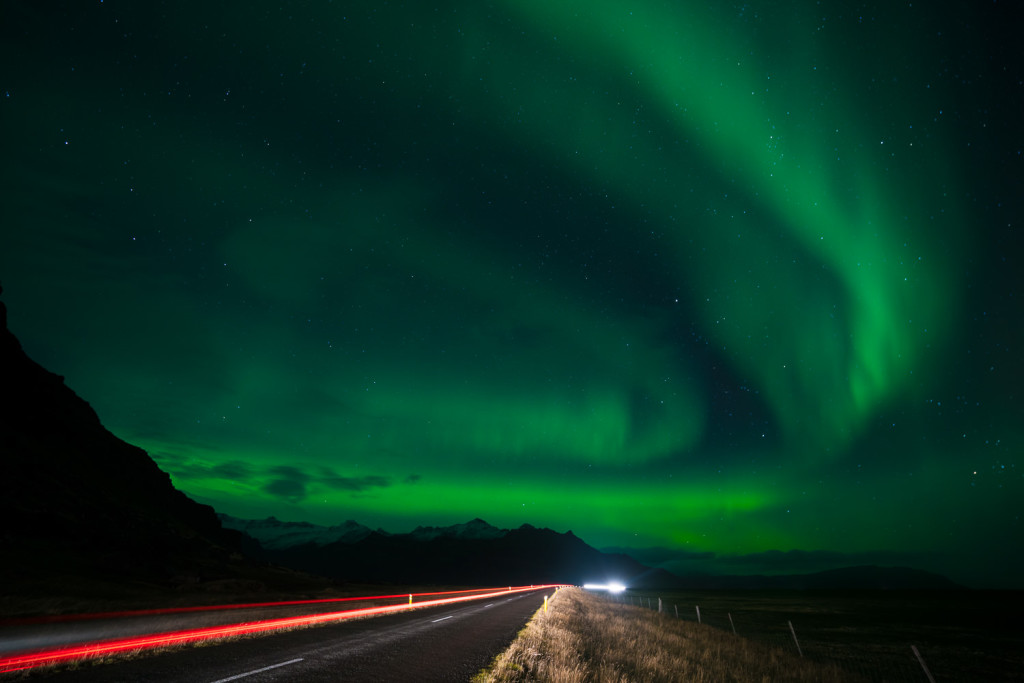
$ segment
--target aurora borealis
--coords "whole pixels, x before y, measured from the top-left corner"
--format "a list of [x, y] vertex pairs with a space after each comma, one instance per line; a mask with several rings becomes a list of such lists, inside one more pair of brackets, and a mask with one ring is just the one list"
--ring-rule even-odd
[[7, 2], [0, 11], [3, 144], [0, 273], [11, 328], [30, 354], [91, 403], [111, 432], [144, 448], [189, 496], [232, 515], [334, 524], [349, 519], [395, 531], [481, 518], [501, 527], [528, 523], [574, 533], [594, 547], [621, 547], [675, 571], [810, 571], [854, 564], [902, 564], [940, 572], [969, 585], [1024, 587], [1021, 366], [1020, 241], [1022, 71], [1000, 3], [791, 2], [733, 3], [566, 1], [451, 2], [133, 3], [105, 0], [85, 3]]

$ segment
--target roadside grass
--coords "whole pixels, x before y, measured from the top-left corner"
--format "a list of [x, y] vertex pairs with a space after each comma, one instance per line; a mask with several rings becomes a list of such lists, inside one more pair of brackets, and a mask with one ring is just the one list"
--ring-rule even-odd
[[613, 602], [578, 588], [561, 589], [550, 602], [549, 611], [539, 610], [510, 646], [474, 678], [474, 683], [506, 683], [530, 681], [549, 681], [553, 683], [600, 683], [692, 681], [698, 683], [722, 683], [739, 681], [828, 683], [860, 680], [835, 666], [807, 661], [793, 654], [704, 625], [674, 619], [665, 614]]

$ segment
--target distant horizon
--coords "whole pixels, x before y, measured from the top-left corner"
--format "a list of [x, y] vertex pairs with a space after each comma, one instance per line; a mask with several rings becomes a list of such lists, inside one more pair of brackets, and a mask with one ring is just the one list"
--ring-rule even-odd
[[867, 567], [915, 569], [946, 578], [971, 590], [987, 589], [998, 590], [1022, 590], [1024, 586], [1002, 586], [974, 587], [928, 567], [900, 563], [897, 558], [885, 559], [881, 555], [873, 559], [869, 556], [843, 558], [835, 552], [807, 553], [799, 550], [779, 551], [774, 555], [803, 557], [811, 566], [782, 568], [765, 563], [759, 566], [752, 563], [755, 558], [736, 555], [717, 558], [705, 558], [703, 563], [697, 564], [690, 557], [690, 566], [686, 568], [687, 558], [675, 559], [663, 548], [649, 548], [602, 546], [592, 544], [571, 529], [560, 530], [547, 526], [534, 525], [526, 522], [515, 526], [497, 526], [479, 517], [449, 524], [418, 524], [407, 531], [395, 531], [378, 526], [367, 525], [355, 519], [347, 519], [335, 524], [327, 525], [301, 520], [282, 520], [273, 515], [261, 518], [238, 517], [218, 510], [215, 512], [243, 521], [267, 521], [271, 518], [283, 524], [308, 524], [325, 529], [350, 523], [357, 524], [374, 532], [381, 531], [391, 535], [410, 535], [419, 528], [445, 529], [457, 526], [464, 526], [479, 520], [491, 527], [503, 531], [511, 531], [527, 527], [550, 530], [560, 534], [572, 534], [595, 549], [605, 553], [625, 554], [650, 567], [664, 569], [684, 579], [688, 576], [796, 576], [837, 570]]

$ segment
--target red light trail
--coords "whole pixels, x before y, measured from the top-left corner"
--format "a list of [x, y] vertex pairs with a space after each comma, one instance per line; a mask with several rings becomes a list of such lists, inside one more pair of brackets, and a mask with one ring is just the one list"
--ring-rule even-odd
[[[212, 611], [321, 604], [325, 603], [363, 601], [408, 598], [409, 593], [372, 596], [362, 596], [269, 602], [228, 604], [224, 605], [206, 605], [90, 613], [82, 613], [62, 615], [46, 615], [34, 617], [0, 620], [0, 626], [7, 626], [116, 618]], [[463, 594], [496, 590], [495, 589], [470, 589], [458, 591], [446, 591], [415, 593], [414, 597]]]
[[[47, 648], [0, 658], [0, 674], [45, 665], [62, 663], [110, 655], [116, 653], [177, 645], [343, 620], [353, 618], [495, 597], [554, 587], [558, 584], [544, 585], [490, 589], [482, 594], [474, 590], [412, 594], [413, 597], [451, 594], [474, 593], [455, 597], [302, 616], [184, 630], [91, 642], [64, 647]], [[410, 593], [396, 595], [271, 603], [221, 606], [221, 610], [251, 606], [308, 604], [337, 601], [407, 598]], [[142, 610], [127, 614], [145, 614], [164, 613], [164, 610]], [[172, 611], [187, 612], [214, 608], [172, 608]], [[99, 616], [108, 616], [121, 613], [108, 613]]]

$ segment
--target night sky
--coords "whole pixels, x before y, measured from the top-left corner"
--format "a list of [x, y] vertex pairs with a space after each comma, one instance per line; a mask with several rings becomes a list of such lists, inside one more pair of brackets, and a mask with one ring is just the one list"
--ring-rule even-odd
[[555, 0], [444, 2], [159, 2], [6, 0], [0, 8], [0, 275], [11, 328], [32, 358], [62, 376], [116, 435], [145, 449], [189, 496], [232, 515], [334, 524], [350, 519], [395, 532], [480, 518], [503, 528], [528, 523], [574, 533], [595, 547], [618, 547], [676, 572], [800, 572], [871, 563], [927, 568], [973, 586], [1024, 586], [1021, 225], [1024, 91], [1016, 24], [1003, 2], [726, 2]]

